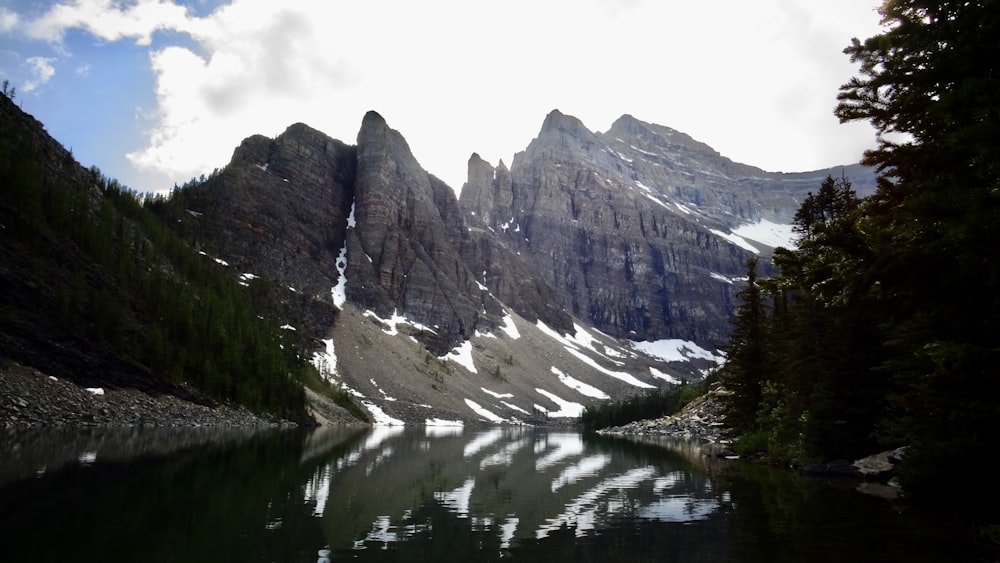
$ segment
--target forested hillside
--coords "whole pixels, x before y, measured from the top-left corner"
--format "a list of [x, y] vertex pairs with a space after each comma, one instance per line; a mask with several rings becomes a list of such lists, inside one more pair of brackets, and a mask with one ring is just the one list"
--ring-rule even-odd
[[956, 478], [977, 484], [976, 503], [982, 509], [995, 511], [998, 487], [984, 456], [998, 447], [1000, 372], [1000, 264], [997, 259], [1000, 226], [1000, 46], [995, 39], [1000, 26], [996, 2], [888, 2], [881, 8], [887, 32], [863, 41], [855, 40], [845, 51], [860, 67], [860, 75], [841, 87], [836, 114], [842, 121], [871, 121], [881, 137], [878, 148], [867, 153], [864, 161], [882, 172], [875, 195], [858, 200], [848, 181], [831, 177], [804, 201], [795, 219], [799, 249], [777, 252], [774, 261], [781, 274], [758, 280], [751, 260], [749, 286], [743, 291], [723, 379], [735, 391], [727, 413], [745, 451], [800, 461], [845, 458], [872, 453], [879, 448], [907, 446], [902, 469], [903, 484], [914, 493], [956, 500], [951, 485]]
[[133, 387], [155, 394], [168, 393], [207, 403], [218, 401], [243, 404], [259, 412], [297, 420], [305, 416], [302, 380], [310, 368], [292, 343], [284, 341], [277, 321], [268, 317], [268, 293], [261, 280], [238, 281], [235, 273], [187, 246], [141, 205], [134, 193], [93, 169], [84, 169], [29, 116], [18, 110], [7, 91], [0, 101], [0, 278], [4, 289], [0, 295], [0, 356], [88, 386]]

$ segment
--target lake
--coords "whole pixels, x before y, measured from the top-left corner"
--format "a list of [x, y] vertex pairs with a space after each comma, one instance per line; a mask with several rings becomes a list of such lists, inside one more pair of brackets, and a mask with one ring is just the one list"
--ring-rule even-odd
[[249, 561], [323, 563], [327, 561], [675, 561], [680, 562], [975, 561], [967, 526], [952, 516], [857, 492], [854, 487], [798, 478], [789, 472], [702, 457], [695, 444], [666, 440], [651, 444], [561, 430], [524, 427], [378, 427], [370, 429], [273, 430], [264, 432], [176, 429], [119, 429], [0, 431], [0, 561], [8, 562], [210, 562]]

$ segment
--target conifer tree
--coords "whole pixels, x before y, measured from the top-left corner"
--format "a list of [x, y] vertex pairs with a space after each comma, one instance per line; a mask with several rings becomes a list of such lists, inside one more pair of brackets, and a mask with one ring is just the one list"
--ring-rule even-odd
[[[879, 133], [879, 147], [865, 154], [865, 162], [882, 171], [877, 191], [859, 221], [874, 258], [863, 273], [876, 298], [885, 332], [886, 355], [882, 370], [895, 378], [894, 409], [886, 423], [894, 439], [911, 447], [905, 461], [906, 481], [911, 489], [933, 493], [956, 465], [966, 472], [983, 466], [974, 457], [999, 445], [995, 430], [1000, 424], [1000, 411], [996, 398], [1000, 390], [1000, 350], [995, 335], [1000, 333], [1000, 262], [995, 258], [1000, 239], [1000, 73], [1000, 4], [994, 0], [955, 1], [887, 0], [880, 9], [886, 31], [864, 41], [855, 39], [845, 52], [860, 66], [860, 75], [841, 87], [836, 113], [842, 121], [868, 120]], [[989, 496], [998, 497], [996, 485]], [[982, 482], [993, 481], [984, 473]]]
[[720, 374], [721, 380], [730, 392], [725, 401], [725, 418], [730, 429], [739, 435], [755, 429], [763, 392], [762, 384], [768, 379], [770, 368], [768, 358], [766, 336], [767, 313], [757, 275], [758, 257], [752, 256], [747, 263], [747, 286], [737, 294], [742, 303], [736, 314], [728, 345], [725, 349], [727, 360]]

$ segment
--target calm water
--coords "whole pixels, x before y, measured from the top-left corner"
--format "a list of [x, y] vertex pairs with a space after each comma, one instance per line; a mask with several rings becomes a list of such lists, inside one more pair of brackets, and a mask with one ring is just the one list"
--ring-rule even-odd
[[975, 561], [961, 526], [947, 515], [938, 516], [846, 488], [797, 479], [782, 471], [766, 471], [738, 464], [706, 466], [693, 445], [666, 442], [656, 445], [527, 428], [378, 428], [362, 431], [272, 432], [253, 436], [159, 430], [0, 434], [0, 562], [296, 561], [313, 563], [346, 559], [368, 561], [716, 561]]

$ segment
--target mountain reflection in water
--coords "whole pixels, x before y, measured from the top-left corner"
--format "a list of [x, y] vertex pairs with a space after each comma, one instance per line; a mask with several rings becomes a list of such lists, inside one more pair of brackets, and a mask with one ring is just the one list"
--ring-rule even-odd
[[[210, 444], [180, 439], [176, 450], [160, 447], [129, 460], [102, 457], [102, 448], [77, 435], [62, 449], [51, 448], [52, 440], [40, 440], [64, 460], [62, 468], [31, 472], [21, 469], [18, 479], [0, 484], [0, 561], [325, 561], [341, 559], [431, 561], [466, 561], [506, 559], [560, 561], [606, 561], [613, 557], [628, 561], [841, 561], [846, 559], [891, 561], [953, 561], [965, 552], [950, 528], [914, 510], [901, 510], [883, 500], [797, 479], [785, 472], [765, 472], [733, 466], [708, 466], [693, 444], [666, 441], [655, 445], [527, 427], [378, 427], [368, 430], [326, 428], [311, 432], [270, 432]], [[22, 439], [19, 459], [45, 464]]]
[[431, 529], [420, 509], [434, 503], [478, 531], [494, 531], [501, 549], [528, 538], [539, 539], [562, 529], [571, 529], [577, 538], [624, 518], [682, 522], [704, 519], [729, 500], [725, 494], [715, 495], [709, 476], [685, 470], [686, 463], [669, 455], [637, 465], [635, 457], [615, 454], [598, 447], [587, 447], [581, 433], [541, 432], [528, 428], [506, 427], [481, 431], [445, 432], [438, 428], [428, 428], [422, 433], [389, 427], [376, 429], [346, 453], [316, 468], [304, 491], [305, 501], [314, 505], [313, 513], [321, 517], [331, 547], [370, 547], [410, 539]]

